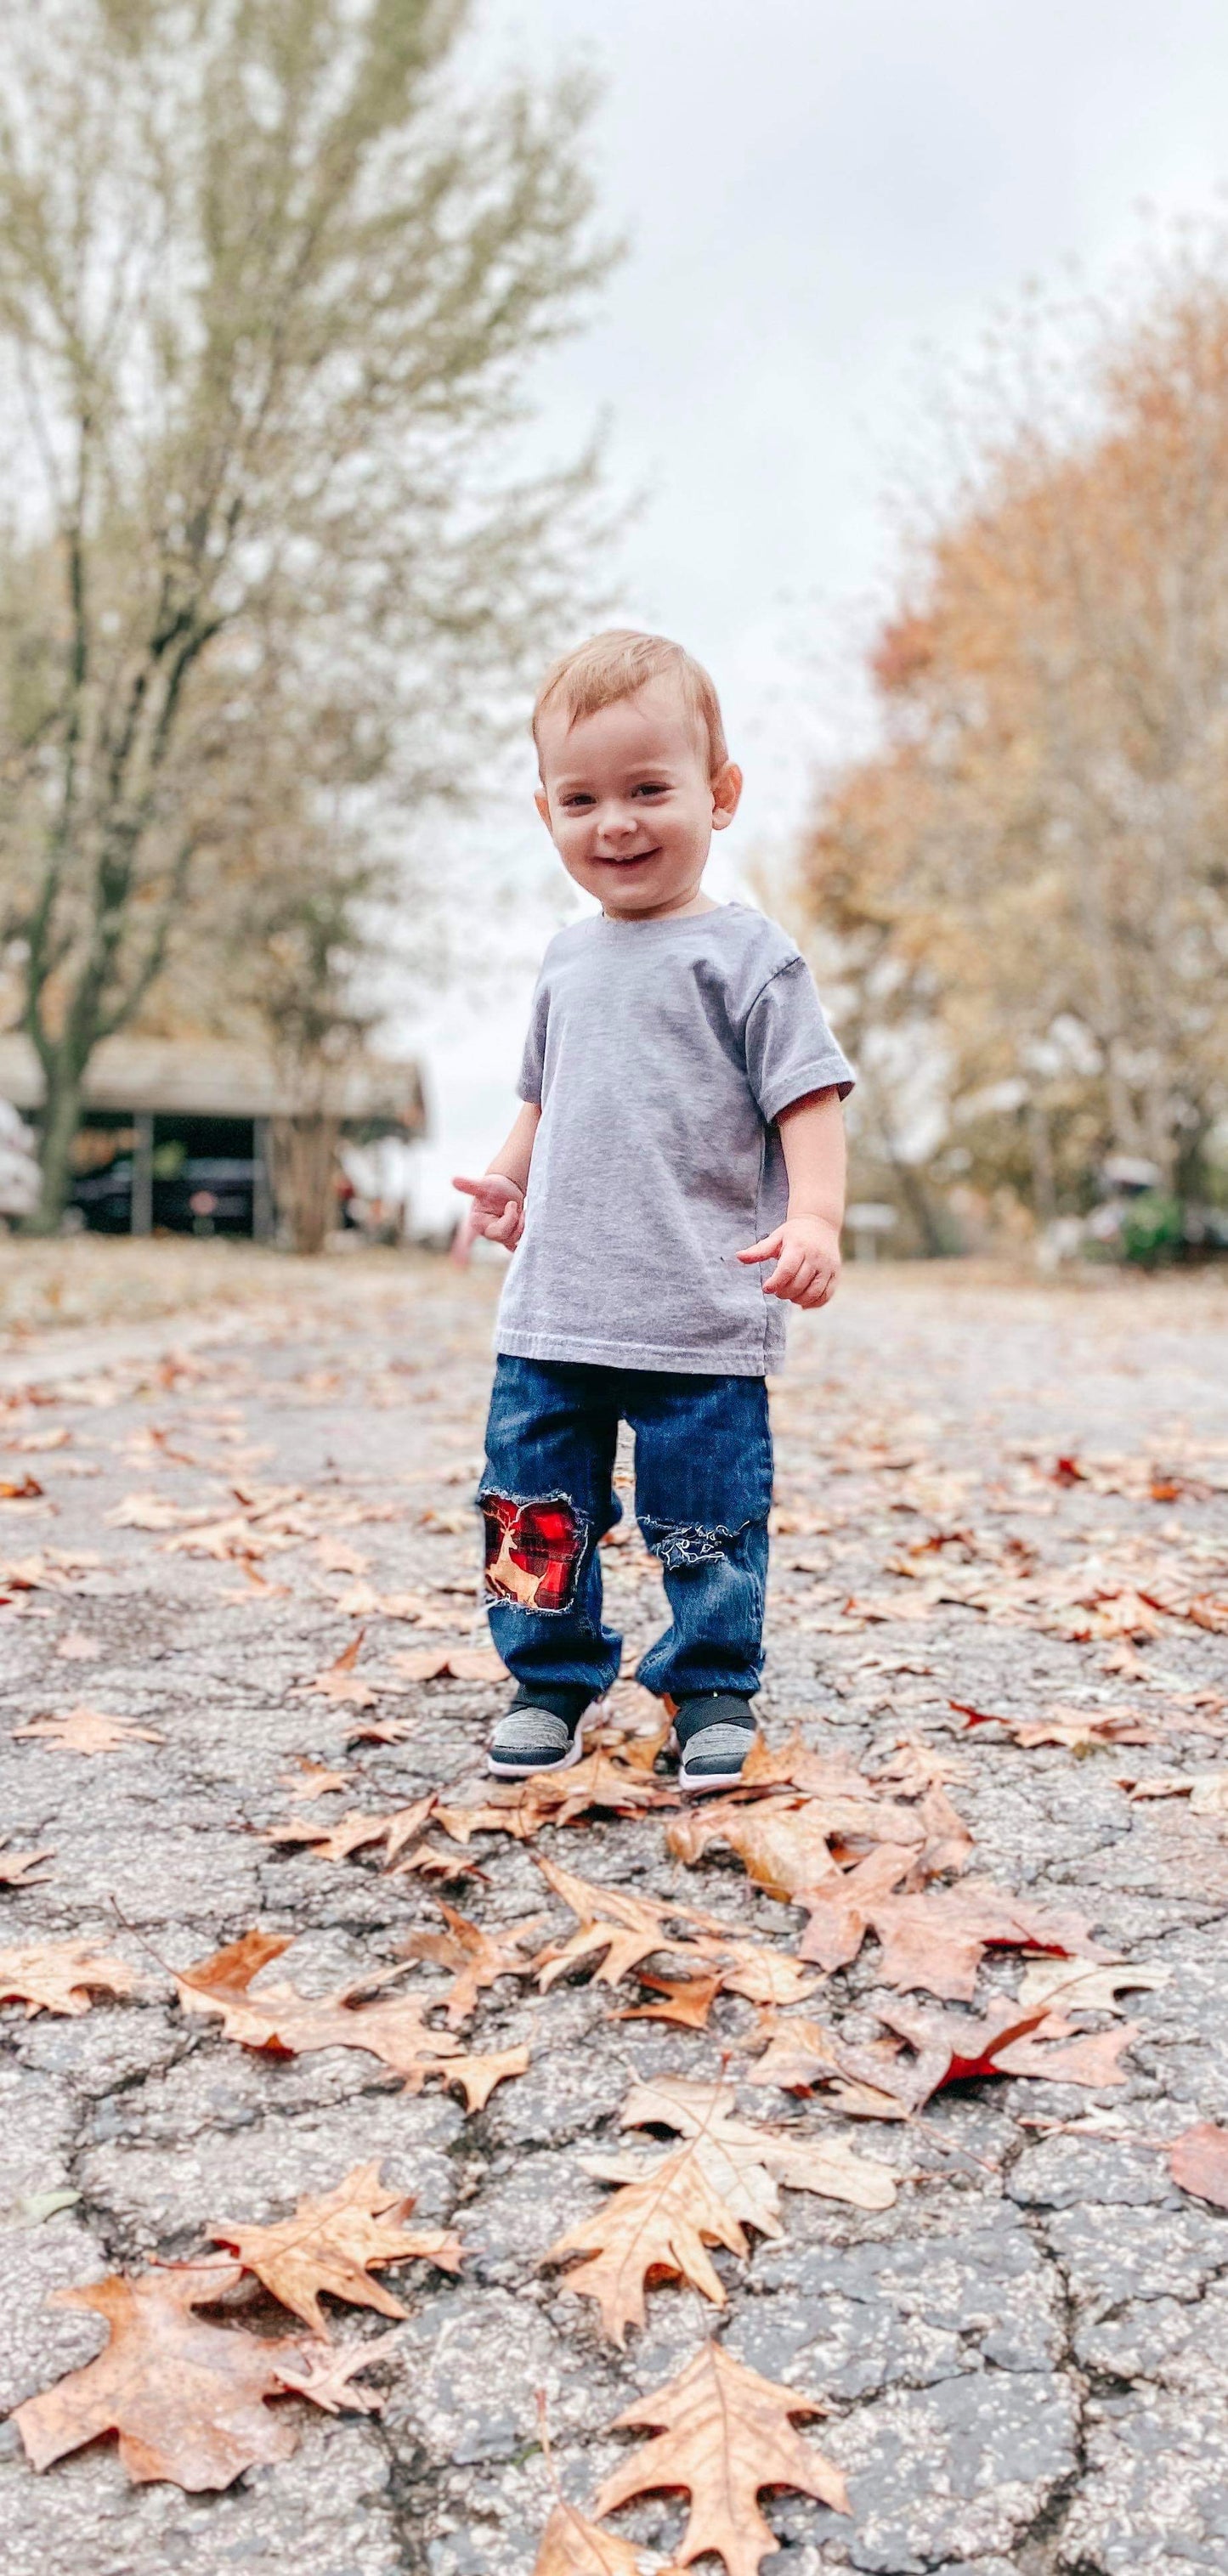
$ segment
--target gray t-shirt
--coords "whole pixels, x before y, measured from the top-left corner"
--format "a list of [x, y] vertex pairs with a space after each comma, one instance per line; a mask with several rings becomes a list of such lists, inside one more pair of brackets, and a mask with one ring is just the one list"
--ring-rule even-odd
[[765, 1375], [784, 1355], [785, 1311], [761, 1289], [770, 1266], [741, 1267], [733, 1256], [778, 1225], [787, 1211], [787, 1179], [776, 1119], [791, 1102], [828, 1086], [851, 1089], [851, 1070], [828, 1028], [809, 970], [794, 944], [774, 923], [738, 903], [640, 924], [599, 916], [568, 928], [551, 940], [535, 992], [518, 1091], [542, 1107], [527, 1192], [524, 1234], [505, 1281], [496, 1334], [497, 1351], [530, 1358], [712, 1374]]

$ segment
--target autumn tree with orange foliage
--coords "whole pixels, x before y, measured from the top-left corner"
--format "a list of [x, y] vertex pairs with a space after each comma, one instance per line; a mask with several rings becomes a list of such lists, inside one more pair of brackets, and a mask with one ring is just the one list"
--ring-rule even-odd
[[[973, 468], [917, 550], [913, 573], [871, 656], [881, 744], [829, 783], [801, 856], [801, 902], [846, 986], [842, 1036], [860, 1056], [873, 1146], [916, 1197], [924, 1181], [901, 1141], [918, 1063], [940, 1064], [948, 1133], [930, 1168], [938, 1179], [960, 1167], [985, 1188], [1006, 1186], [1041, 1219], [1086, 1204], [1106, 1155], [1145, 1157], [1180, 1199], [1205, 1194], [1228, 1085], [1228, 232], [1163, 258], [1116, 310], [1100, 310], [1031, 383], [1026, 404], [973, 425]], [[1035, 324], [1006, 352], [1024, 381], [1044, 327]], [[933, 1234], [932, 1200], [918, 1219]]]

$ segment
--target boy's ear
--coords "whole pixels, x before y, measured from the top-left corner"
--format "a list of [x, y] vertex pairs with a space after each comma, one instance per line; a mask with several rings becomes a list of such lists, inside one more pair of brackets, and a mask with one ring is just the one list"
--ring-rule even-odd
[[534, 801], [540, 817], [547, 830], [551, 830], [550, 812], [548, 798], [544, 789], [540, 785], [534, 796]]
[[739, 804], [743, 785], [743, 774], [735, 762], [727, 761], [715, 774], [711, 782], [713, 830], [720, 830], [727, 827], [733, 820]]

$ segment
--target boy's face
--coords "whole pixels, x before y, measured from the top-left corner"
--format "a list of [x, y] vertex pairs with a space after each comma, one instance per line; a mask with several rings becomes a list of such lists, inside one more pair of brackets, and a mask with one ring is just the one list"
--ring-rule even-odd
[[542, 785], [535, 801], [568, 873], [614, 917], [650, 919], [703, 905], [698, 893], [712, 833], [732, 821], [741, 791], [741, 773], [731, 761], [712, 777], [692, 717], [677, 686], [662, 676], [635, 694], [569, 724], [564, 711], [545, 710], [538, 729]]

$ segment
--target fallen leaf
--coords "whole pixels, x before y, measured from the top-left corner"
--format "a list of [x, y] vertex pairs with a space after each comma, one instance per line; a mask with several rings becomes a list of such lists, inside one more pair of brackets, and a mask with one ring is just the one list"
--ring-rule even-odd
[[1116, 2014], [1120, 2009], [1117, 1998], [1121, 1991], [1161, 1991], [1171, 1982], [1172, 1970], [1166, 1966], [1132, 1966], [1124, 1961], [1088, 1968], [1079, 1961], [1047, 1959], [1028, 1966], [1020, 1983], [1019, 2002], [1026, 2007], [1036, 2004], [1058, 2006], [1067, 2011], [1095, 2011]]
[[752, 2176], [762, 2169], [777, 2183], [865, 2209], [880, 2210], [894, 2205], [897, 2184], [888, 2169], [802, 2124], [780, 2127], [748, 2122], [736, 2116], [736, 2087], [667, 2074], [634, 2084], [620, 2111], [620, 2126], [638, 2128], [659, 2126], [673, 2129], [696, 2141], [697, 2153], [715, 2179], [730, 2175], [721, 2185], [737, 2216], [760, 2227], [755, 2210], [763, 2201], [762, 2186], [755, 2181], [748, 2205], [739, 2206], [736, 2175]]
[[953, 1700], [950, 1708], [964, 1716], [969, 1728], [983, 1724], [998, 1724], [1007, 1729], [1021, 1746], [1028, 1749], [1050, 1743], [1077, 1750], [1118, 1743], [1151, 1744], [1157, 1740], [1156, 1728], [1144, 1714], [1129, 1709], [1105, 1710], [1056, 1705], [1036, 1719], [1010, 1713], [986, 1712]]
[[802, 2015], [783, 2018], [773, 2014], [764, 2017], [765, 2051], [747, 2074], [747, 2084], [805, 2093], [819, 2087], [830, 2090], [837, 2107], [849, 2117], [901, 2120], [908, 2117], [912, 2107], [911, 2090], [899, 2041], [878, 2040], [859, 2044], [845, 2042], [837, 2032]]
[[302, 2345], [283, 2339], [269, 2339], [200, 2319], [193, 2311], [219, 2299], [242, 2280], [237, 2266], [206, 2265], [153, 2271], [131, 2282], [119, 2276], [53, 2294], [53, 2303], [102, 2315], [111, 2330], [108, 2344], [94, 2360], [15, 2409], [14, 2420], [33, 2468], [39, 2470], [104, 2434], [118, 2432], [120, 2461], [135, 2484], [168, 2479], [191, 2493], [224, 2488], [251, 2466], [287, 2459], [298, 2444], [294, 2422], [271, 2415], [265, 2402], [293, 2384], [304, 2392]]
[[566, 2275], [564, 2288], [598, 2303], [603, 2334], [622, 2348], [628, 2326], [645, 2323], [645, 2289], [650, 2275], [664, 2274], [682, 2279], [717, 2306], [725, 2305], [725, 2291], [706, 2248], [719, 2244], [741, 2258], [750, 2252], [746, 2235], [696, 2152], [693, 2140], [656, 2158], [648, 2171], [627, 2180], [618, 2161], [583, 2159], [586, 2172], [624, 2185], [592, 2215], [563, 2234], [540, 2260], [551, 2267], [582, 2257]]
[[18, 1854], [7, 1847], [0, 1847], [0, 1885], [16, 1887], [47, 1882], [33, 1880], [31, 1874], [42, 1863], [56, 1856], [51, 1848]]
[[0, 2002], [25, 2002], [28, 2018], [44, 2010], [61, 2015], [78, 2016], [90, 2009], [91, 1993], [100, 1991], [122, 1996], [134, 1991], [136, 1974], [119, 1959], [93, 1954], [86, 1943], [72, 1940], [15, 1947], [0, 1952]]
[[999, 2075], [1028, 2075], [1098, 2087], [1123, 2080], [1116, 2068], [1116, 2059], [1135, 2034], [1133, 2025], [1051, 2049], [1043, 2044], [1050, 2039], [1063, 2040], [1071, 2026], [1038, 2005], [1027, 2011], [1020, 2005], [997, 1997], [980, 2016], [945, 2013], [922, 2007], [876, 2005], [878, 2019], [916, 2053], [907, 2074], [914, 2109], [920, 2109], [934, 2092], [950, 2084]]
[[543, 2534], [534, 2568], [534, 2576], [640, 2576], [641, 2552], [623, 2538], [600, 2529], [562, 2500], [554, 2507]]
[[281, 2371], [281, 2387], [288, 2393], [300, 2395], [332, 2415], [343, 2409], [370, 2413], [379, 2411], [384, 2401], [379, 2393], [355, 2387], [355, 2374], [372, 2366], [401, 2341], [395, 2328], [383, 2336], [341, 2347], [309, 2342], [298, 2346], [298, 2360], [286, 2362]]
[[375, 1705], [378, 1693], [367, 1679], [359, 1677], [354, 1670], [366, 1631], [360, 1631], [347, 1647], [342, 1650], [330, 1665], [301, 1687], [303, 1691], [320, 1695], [334, 1703], [367, 1708]]
[[27, 1472], [24, 1476], [17, 1478], [0, 1477], [0, 1502], [21, 1502], [41, 1498], [45, 1490], [31, 1473]]
[[[991, 1946], [1025, 1947], [1095, 1958], [1103, 1956], [1091, 1939], [1086, 1919], [1072, 1912], [1042, 1908], [1002, 1892], [987, 1881], [969, 1881], [957, 1888], [929, 1890], [919, 1894], [867, 1893], [860, 1911], [883, 1947], [877, 1973], [884, 1983], [905, 1991], [916, 1987], [948, 2001], [971, 2001], [984, 1952]], [[816, 1922], [825, 1933], [825, 1917], [815, 1913], [800, 1946], [800, 1955], [829, 1964], [830, 1945], [813, 1934]]]
[[287, 1788], [293, 1800], [306, 1803], [347, 1787], [354, 1775], [349, 1771], [338, 1771], [304, 1758], [296, 1772], [281, 1775], [281, 1784]]
[[63, 1713], [42, 1716], [13, 1731], [13, 1741], [42, 1740], [58, 1749], [69, 1750], [85, 1756], [102, 1754], [138, 1742], [161, 1744], [166, 1740], [160, 1732], [137, 1725], [134, 1721], [96, 1711], [83, 1704]]
[[589, 1959], [601, 1959], [594, 1981], [614, 1985], [627, 1975], [640, 1973], [644, 1961], [655, 1955], [678, 1960], [694, 1982], [718, 1971], [721, 1988], [760, 2004], [787, 2005], [804, 1999], [817, 1988], [794, 1956], [725, 1929], [714, 1918], [689, 1907], [590, 1883], [553, 1863], [539, 1858], [537, 1865], [553, 1891], [577, 1917], [579, 1929], [562, 1942], [548, 1942], [535, 1963], [543, 1992], [567, 1969]]
[[324, 2294], [401, 2319], [409, 2312], [381, 2283], [369, 2279], [369, 2270], [421, 2257], [452, 2273], [459, 2269], [462, 2251], [458, 2235], [445, 2229], [410, 2229], [404, 2224], [414, 2205], [413, 2195], [402, 2195], [381, 2185], [379, 2159], [354, 2168], [330, 2193], [301, 2199], [292, 2217], [269, 2226], [217, 2223], [208, 2230], [213, 2240], [226, 2248], [245, 2271], [255, 2274], [275, 2298], [325, 2340], [329, 2331], [319, 2301]]
[[637, 2400], [615, 2419], [614, 2429], [641, 2426], [657, 2430], [657, 2437], [621, 2464], [603, 2484], [594, 2508], [599, 2519], [644, 2492], [683, 2488], [692, 2498], [686, 2533], [674, 2556], [681, 2567], [710, 2551], [722, 2557], [729, 2576], [756, 2576], [763, 2557], [780, 2546], [757, 2505], [762, 2488], [786, 2487], [812, 2497], [839, 2513], [849, 2512], [846, 2487], [839, 2470], [797, 2434], [790, 2418], [824, 2411], [793, 2388], [770, 2383], [709, 2342], [668, 2386]]
[[75, 1629], [68, 1631], [58, 1642], [54, 1651], [58, 1659], [69, 1661], [93, 1661], [101, 1658], [103, 1651], [100, 1641], [83, 1631]]
[[195, 1508], [178, 1505], [156, 1492], [141, 1492], [127, 1495], [104, 1515], [105, 1525], [115, 1528], [131, 1528], [144, 1532], [157, 1533], [207, 1524], [217, 1516], [213, 1507]]
[[1228, 2132], [1212, 2123], [1204, 2122], [1193, 2126], [1173, 2140], [1168, 2152], [1171, 2175], [1182, 2189], [1221, 2208], [1228, 2209]]
[[444, 1677], [473, 1682], [485, 1681], [500, 1682], [508, 1678], [506, 1666], [492, 1648], [467, 1646], [462, 1643], [433, 1648], [425, 1647], [400, 1651], [390, 1658], [391, 1667], [406, 1678], [423, 1681]]
[[595, 1808], [620, 1814], [635, 1814], [678, 1805], [678, 1794], [630, 1765], [617, 1761], [600, 1749], [566, 1771], [534, 1775], [520, 1784], [499, 1787], [473, 1807], [441, 1805], [438, 1818], [452, 1838], [465, 1843], [475, 1831], [503, 1831], [523, 1841], [531, 1838], [546, 1824], [564, 1826]]
[[224, 2036], [245, 2047], [293, 2055], [339, 2046], [367, 2051], [403, 2078], [406, 2092], [417, 2093], [429, 2077], [462, 2084], [470, 2108], [479, 2107], [497, 2082], [524, 2071], [530, 2061], [527, 2047], [484, 2056], [465, 2055], [453, 2033], [429, 2028], [423, 2000], [405, 1997], [365, 2002], [357, 1999], [370, 1988], [348, 1989], [318, 2000], [304, 1997], [291, 1985], [270, 1985], [253, 1995], [249, 1990], [255, 1977], [292, 1945], [290, 1937], [253, 1931], [175, 1977], [181, 2004], [186, 2011], [215, 2013], [220, 2017]]
[[722, 1989], [722, 1977], [717, 1970], [682, 1979], [669, 1979], [642, 1969], [637, 1972], [641, 1982], [662, 1998], [656, 2002], [621, 2008], [613, 2017], [619, 2020], [650, 2019], [685, 2028], [702, 2028], [706, 2026], [711, 2006]]
[[424, 1829], [436, 1808], [433, 1791], [402, 1809], [372, 1814], [353, 1809], [332, 1823], [300, 1818], [267, 1828], [262, 1838], [276, 1844], [290, 1844], [311, 1847], [312, 1857], [338, 1863], [383, 1843], [385, 1867], [389, 1867]]
[[369, 1559], [349, 1543], [335, 1537], [326, 1536], [316, 1541], [312, 1552], [325, 1571], [348, 1574], [355, 1577], [365, 1576], [369, 1569]]
[[724, 1799], [709, 1801], [703, 1809], [676, 1817], [666, 1829], [667, 1847], [690, 1867], [700, 1860], [713, 1841], [721, 1841], [734, 1851], [750, 1877], [770, 1895], [787, 1902], [837, 1873], [829, 1845], [835, 1830], [827, 1804], [816, 1799], [792, 1800], [764, 1799], [745, 1805]]
[[408, 1960], [428, 1959], [456, 1973], [441, 2001], [449, 2028], [459, 2028], [475, 2009], [479, 1994], [505, 1975], [529, 1975], [535, 1963], [526, 1959], [519, 1945], [539, 1930], [544, 1918], [540, 1915], [518, 1921], [506, 1935], [489, 1934], [439, 1898], [435, 1900], [447, 1926], [443, 1932], [418, 1932], [403, 1944], [403, 1956]]

